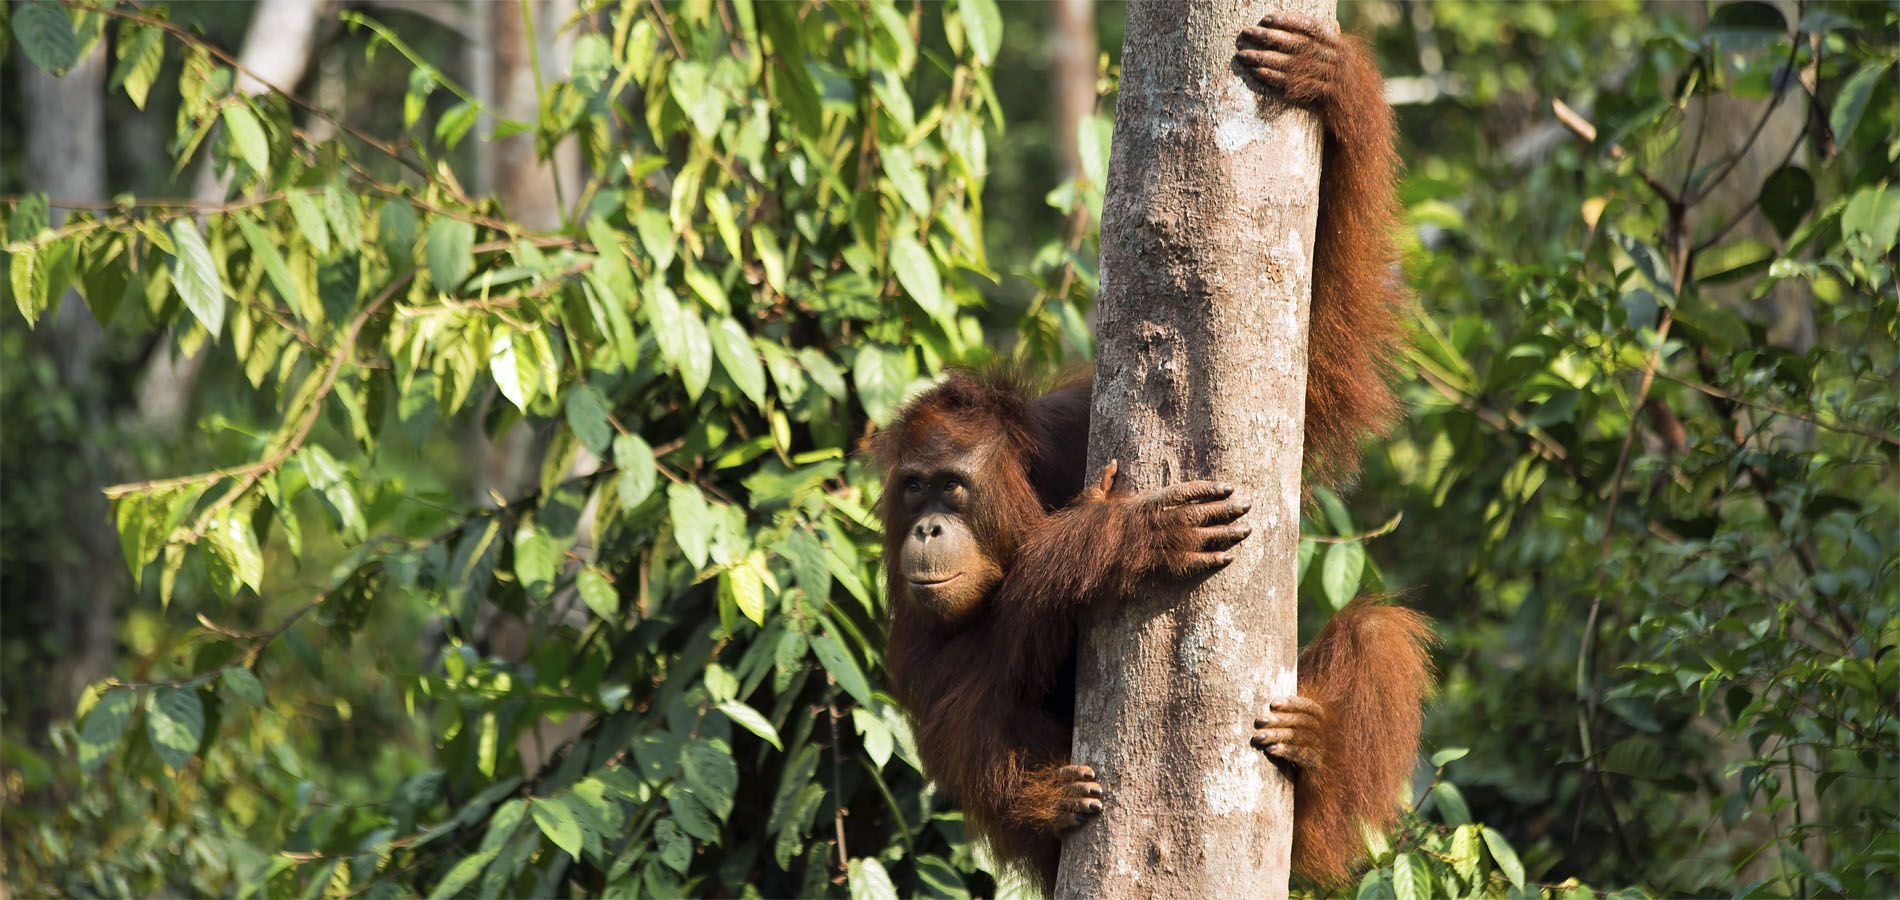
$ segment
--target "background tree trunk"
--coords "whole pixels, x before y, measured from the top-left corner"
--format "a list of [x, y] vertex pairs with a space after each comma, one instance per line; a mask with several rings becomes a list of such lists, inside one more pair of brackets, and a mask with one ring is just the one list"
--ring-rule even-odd
[[1294, 695], [1297, 639], [1296, 579], [1307, 330], [1321, 147], [1316, 117], [1258, 93], [1232, 62], [1237, 33], [1271, 10], [1331, 16], [1325, 0], [1167, 2], [1143, 0], [1129, 4], [1102, 237], [1102, 284], [1090, 447], [1091, 472], [1118, 459], [1126, 488], [1139, 491], [1194, 478], [1236, 483], [1254, 505], [1246, 520], [1255, 530], [1227, 569], [1196, 585], [1158, 588], [1121, 606], [1097, 610], [1084, 626], [1080, 651], [1074, 761], [1094, 766], [1108, 794], [1101, 819], [1074, 832], [1066, 844], [1056, 893], [1072, 897], [1284, 896], [1288, 886], [1292, 817], [1292, 786], [1249, 741], [1253, 721], [1272, 697]]
[[[65, 536], [60, 552], [45, 561], [48, 578], [39, 601], [54, 634], [45, 642], [56, 650], [48, 704], [64, 715], [86, 685], [107, 673], [112, 655], [117, 602], [124, 588], [124, 574], [107, 504], [96, 483], [76, 484], [62, 519]], [[56, 202], [82, 203], [103, 201], [106, 196], [104, 89], [108, 64], [105, 40], [98, 43], [61, 77], [46, 74], [16, 53], [25, 127], [25, 181], [29, 190], [43, 192]], [[60, 381], [74, 398], [80, 433], [94, 433], [104, 429], [105, 403], [95, 379], [104, 333], [77, 292], [69, 289], [63, 298], [55, 298], [57, 318], [45, 336], [56, 360]], [[110, 468], [105, 447], [87, 444], [82, 451], [86, 470], [103, 474]], [[63, 210], [53, 209], [51, 225], [57, 227], [66, 216]]]
[[[539, 119], [539, 86], [566, 76], [575, 31], [561, 31], [577, 10], [576, 0], [520, 0], [488, 5], [493, 54], [490, 72], [495, 107], [504, 116], [532, 123]], [[549, 161], [536, 159], [534, 135], [528, 132], [493, 142], [491, 184], [513, 220], [534, 228], [558, 228], [580, 185], [579, 148], [571, 139], [555, 147]], [[530, 35], [527, 17], [533, 16], [533, 29]], [[539, 77], [534, 64], [538, 56]]]
[[1057, 148], [1062, 177], [1072, 177], [1081, 171], [1078, 133], [1082, 122], [1095, 111], [1097, 66], [1099, 50], [1096, 38], [1093, 0], [1056, 0], [1050, 7], [1051, 20], [1048, 39], [1053, 71], [1052, 87]]

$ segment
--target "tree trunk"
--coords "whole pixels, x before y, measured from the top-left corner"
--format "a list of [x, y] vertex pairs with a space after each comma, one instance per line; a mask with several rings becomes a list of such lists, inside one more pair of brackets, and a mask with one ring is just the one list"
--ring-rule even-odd
[[1231, 481], [1252, 500], [1252, 537], [1238, 545], [1232, 565], [1197, 585], [1157, 588], [1125, 604], [1095, 611], [1081, 634], [1073, 760], [1094, 766], [1108, 794], [1101, 819], [1072, 833], [1065, 845], [1056, 894], [1069, 897], [1285, 896], [1289, 875], [1293, 796], [1290, 784], [1250, 742], [1252, 723], [1272, 698], [1296, 694], [1296, 582], [1307, 328], [1322, 140], [1316, 117], [1257, 93], [1232, 61], [1237, 33], [1271, 10], [1331, 17], [1327, 0], [1281, 0], [1265, 5], [1228, 0], [1130, 2], [1102, 233], [1102, 288], [1090, 442], [1090, 472], [1118, 459], [1127, 490], [1142, 491], [1193, 478]]
[[[109, 672], [116, 622], [116, 604], [124, 588], [116, 533], [98, 483], [77, 483], [64, 510], [62, 552], [44, 561], [48, 577], [39, 604], [54, 633], [46, 639], [56, 660], [44, 701], [59, 715], [65, 715], [86, 685]], [[25, 183], [29, 190], [43, 192], [56, 202], [99, 202], [106, 198], [104, 91], [108, 64], [105, 41], [99, 42], [61, 77], [43, 73], [21, 56], [18, 60], [25, 141]], [[57, 317], [43, 337], [56, 361], [61, 382], [75, 402], [79, 434], [95, 433], [105, 425], [105, 399], [94, 381], [104, 333], [76, 291], [68, 290], [63, 298], [53, 298]], [[109, 469], [106, 448], [84, 442], [84, 469], [102, 475]], [[66, 214], [56, 208], [50, 224], [59, 227]]]
[[[491, 4], [492, 72], [494, 105], [502, 115], [529, 123], [539, 119], [539, 85], [566, 76], [575, 31], [560, 31], [577, 10], [576, 0], [520, 0]], [[572, 138], [555, 147], [548, 161], [537, 160], [533, 134], [523, 133], [494, 142], [490, 180], [511, 219], [531, 228], [552, 229], [561, 226], [565, 212], [564, 204], [574, 202], [580, 176], [578, 146]], [[534, 63], [537, 56], [541, 65], [538, 77]], [[532, 34], [527, 20], [533, 18]]]
[[1051, 6], [1049, 46], [1052, 59], [1055, 124], [1058, 155], [1064, 177], [1073, 177], [1081, 171], [1079, 152], [1079, 130], [1082, 122], [1094, 112], [1097, 95], [1096, 84], [1098, 49], [1092, 0], [1056, 0]]

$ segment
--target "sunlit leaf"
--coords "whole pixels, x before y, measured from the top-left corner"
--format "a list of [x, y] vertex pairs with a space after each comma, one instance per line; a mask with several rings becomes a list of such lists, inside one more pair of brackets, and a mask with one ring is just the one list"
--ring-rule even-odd
[[575, 859], [579, 860], [584, 837], [581, 822], [566, 797], [534, 798], [530, 803], [529, 808], [532, 819], [547, 838]]
[[267, 175], [269, 170], [269, 142], [261, 125], [249, 106], [242, 102], [233, 102], [224, 106], [222, 113], [223, 120], [232, 140], [245, 164], [259, 175]]
[[710, 331], [712, 347], [723, 369], [745, 397], [758, 407], [763, 407], [765, 392], [765, 373], [757, 352], [753, 349], [750, 339], [738, 322], [731, 318], [722, 317]]
[[177, 252], [174, 258], [173, 280], [185, 305], [214, 338], [220, 334], [225, 315], [226, 304], [221, 277], [207, 245], [192, 219], [185, 217], [173, 221], [170, 230]]
[[1357, 595], [1365, 561], [1364, 545], [1357, 541], [1344, 541], [1332, 544], [1326, 552], [1321, 571], [1322, 587], [1328, 600], [1332, 603], [1335, 609], [1341, 609]]

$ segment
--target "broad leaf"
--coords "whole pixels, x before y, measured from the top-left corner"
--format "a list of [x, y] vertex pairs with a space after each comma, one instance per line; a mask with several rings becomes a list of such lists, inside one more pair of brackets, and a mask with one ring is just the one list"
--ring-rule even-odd
[[173, 221], [170, 231], [177, 253], [174, 259], [173, 280], [185, 305], [214, 338], [219, 335], [225, 318], [226, 300], [219, 271], [208, 247], [192, 219], [185, 217]]

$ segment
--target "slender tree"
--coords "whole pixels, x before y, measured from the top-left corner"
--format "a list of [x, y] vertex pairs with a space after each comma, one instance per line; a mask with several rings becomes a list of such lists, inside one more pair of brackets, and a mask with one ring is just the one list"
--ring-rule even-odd
[[1228, 480], [1252, 500], [1252, 537], [1235, 548], [1233, 564], [1198, 585], [1158, 588], [1121, 606], [1098, 610], [1081, 637], [1074, 759], [1095, 766], [1108, 793], [1100, 820], [1075, 831], [1065, 845], [1057, 894], [1083, 897], [1283, 896], [1288, 885], [1293, 796], [1290, 784], [1249, 742], [1253, 720], [1271, 698], [1294, 694], [1297, 644], [1296, 577], [1307, 328], [1322, 138], [1314, 116], [1256, 92], [1232, 61], [1237, 33], [1269, 12], [1332, 13], [1326, 0], [1171, 2], [1130, 2], [1102, 233], [1102, 274], [1090, 452], [1092, 471], [1118, 460], [1124, 489], [1145, 490], [1188, 479]]

